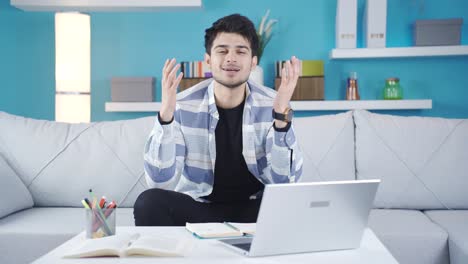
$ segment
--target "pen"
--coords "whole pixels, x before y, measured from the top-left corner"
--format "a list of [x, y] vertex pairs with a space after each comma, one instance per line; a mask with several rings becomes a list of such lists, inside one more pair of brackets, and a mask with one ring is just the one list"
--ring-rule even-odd
[[[97, 208], [97, 211], [92, 209], [94, 209], [97, 207], [94, 207], [95, 203], [92, 206], [91, 203], [86, 197], [84, 200], [84, 203], [88, 205], [88, 209], [90, 209], [95, 217], [96, 221], [95, 219], [93, 227], [93, 232], [95, 232], [99, 227], [100, 222], [108, 235], [109, 233], [110, 235], [111, 231], [110, 228], [109, 228], [105, 219], [107, 219], [106, 218], [100, 209], [101, 208]], [[92, 191], [90, 188], [90, 192], [92, 195]]]
[[84, 200], [90, 209], [92, 206], [90, 202], [87, 198], [84, 198]]
[[95, 208], [96, 207], [97, 199], [95, 195], [93, 193], [92, 189], [89, 189], [89, 192], [91, 196], [92, 201], [93, 199], [92, 208]]
[[[112, 231], [111, 231], [109, 226], [108, 225], [106, 220], [98, 213], [94, 215], [96, 215], [98, 219], [99, 220], [95, 222], [93, 226], [93, 232], [95, 232], [100, 228], [98, 227], [103, 227], [105, 232], [107, 235], [111, 235]], [[101, 226], [100, 224], [101, 222]], [[101, 213], [102, 215], [102, 212]]]
[[116, 206], [116, 205], [115, 201], [112, 201], [112, 202], [108, 204], [107, 208], [109, 209], [110, 208], [115, 208]]
[[230, 223], [225, 221], [224, 224], [233, 229], [243, 234], [244, 236], [244, 233], [238, 228]]
[[99, 206], [100, 208], [104, 208], [106, 201], [106, 197], [104, 196], [102, 196], [101, 201], [100, 199]]
[[114, 209], [116, 208], [116, 204], [115, 201], [112, 201], [107, 207], [106, 211], [105, 212], [104, 214], [107, 218], [110, 215], [113, 210]]
[[91, 209], [93, 214], [95, 217], [96, 221], [92, 221], [94, 222], [93, 227], [93, 232], [95, 232], [99, 229], [100, 225], [103, 227], [105, 232], [106, 232], [109, 236], [112, 232], [109, 227], [106, 220], [106, 216], [103, 213], [101, 209], [102, 208], [94, 208], [96, 209]]
[[84, 199], [82, 200], [81, 201], [81, 202], [86, 209], [90, 209], [89, 205], [88, 205]]

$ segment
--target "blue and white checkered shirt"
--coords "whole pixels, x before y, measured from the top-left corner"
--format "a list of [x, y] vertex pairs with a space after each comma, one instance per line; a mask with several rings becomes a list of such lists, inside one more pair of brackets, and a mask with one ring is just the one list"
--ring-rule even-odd
[[[213, 79], [208, 79], [178, 94], [174, 122], [162, 126], [157, 119], [150, 134], [144, 150], [144, 166], [149, 187], [166, 189], [184, 193], [196, 199], [208, 195], [212, 192], [214, 179], [214, 169], [216, 157], [215, 130], [219, 117], [215, 102]], [[243, 145], [243, 155], [249, 170], [263, 184], [296, 182], [302, 174], [302, 154], [296, 142], [293, 126], [286, 132], [276, 131], [273, 126], [272, 107], [276, 92], [271, 89], [248, 82], [243, 117], [242, 137]]]

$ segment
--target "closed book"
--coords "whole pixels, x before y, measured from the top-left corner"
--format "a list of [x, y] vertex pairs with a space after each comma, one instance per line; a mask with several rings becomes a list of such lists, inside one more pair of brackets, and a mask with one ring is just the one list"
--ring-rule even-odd
[[300, 76], [324, 76], [324, 64], [323, 60], [302, 60], [301, 63], [301, 72]]
[[368, 48], [382, 48], [386, 47], [386, 31], [387, 9], [387, 0], [367, 0], [366, 5], [364, 20], [363, 27], [364, 25], [365, 46]]
[[254, 235], [255, 231], [256, 225], [255, 223], [241, 223], [223, 222], [225, 223], [217, 222], [210, 222], [206, 223], [186, 223], [186, 229], [198, 238], [219, 238], [236, 237], [240, 237], [250, 235]]
[[357, 0], [337, 0], [336, 22], [335, 27], [336, 25], [336, 48], [356, 48], [357, 36]]

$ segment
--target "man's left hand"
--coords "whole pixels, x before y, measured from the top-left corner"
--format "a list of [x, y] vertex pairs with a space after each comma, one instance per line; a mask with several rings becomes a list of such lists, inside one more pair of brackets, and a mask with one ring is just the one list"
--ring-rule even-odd
[[[300, 60], [293, 56], [292, 55], [291, 60], [286, 61], [281, 73], [281, 83], [279, 88], [273, 105], [274, 111], [278, 113], [282, 113], [289, 107], [289, 103], [297, 83], [299, 75], [300, 67]], [[286, 127], [287, 123], [279, 120], [275, 120], [275, 126], [279, 128]]]

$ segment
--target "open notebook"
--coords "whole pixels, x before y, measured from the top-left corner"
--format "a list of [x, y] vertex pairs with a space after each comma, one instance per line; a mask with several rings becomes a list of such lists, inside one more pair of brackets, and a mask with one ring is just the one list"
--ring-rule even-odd
[[236, 237], [249, 236], [254, 235], [255, 231], [256, 225], [255, 223], [238, 223], [226, 222], [222, 223], [218, 222], [212, 222], [208, 223], [186, 223], [186, 229], [194, 235], [199, 238], [217, 238]]
[[183, 256], [191, 247], [190, 241], [178, 239], [168, 237], [141, 235], [137, 233], [135, 234], [122, 234], [96, 239], [86, 239], [78, 247], [73, 249], [64, 256], [64, 258], [102, 257], [107, 256], [122, 257], [135, 255], [152, 256], [162, 257]]

